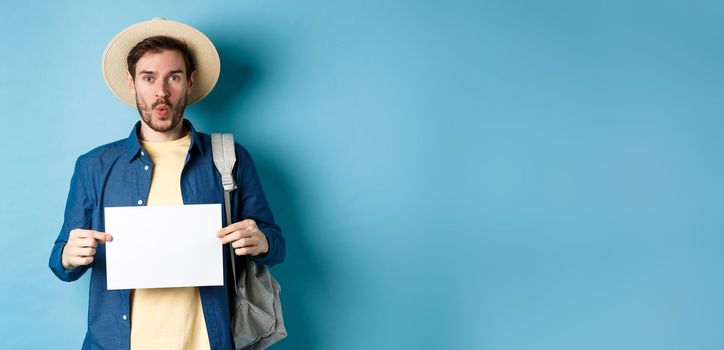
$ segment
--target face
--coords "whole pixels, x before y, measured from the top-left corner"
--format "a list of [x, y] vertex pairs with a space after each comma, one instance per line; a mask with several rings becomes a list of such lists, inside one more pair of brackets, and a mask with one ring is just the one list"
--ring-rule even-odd
[[127, 76], [129, 88], [135, 93], [137, 108], [143, 122], [154, 131], [161, 132], [168, 132], [178, 126], [183, 117], [187, 97], [193, 86], [193, 74], [190, 79], [186, 79], [186, 69], [182, 55], [177, 51], [165, 50], [157, 53], [149, 52], [143, 55], [137, 63], [135, 77], [131, 78], [128, 72]]

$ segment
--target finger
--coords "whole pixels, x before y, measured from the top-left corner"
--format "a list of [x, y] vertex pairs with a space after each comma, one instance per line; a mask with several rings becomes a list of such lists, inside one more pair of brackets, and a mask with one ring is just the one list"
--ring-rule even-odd
[[93, 230], [77, 229], [71, 230], [71, 236], [69, 237], [76, 238], [89, 238], [97, 240], [99, 243], [103, 243], [107, 242], [112, 241], [112, 236], [106, 233]]
[[84, 256], [81, 251], [87, 248], [72, 247], [68, 249], [68, 254], [69, 258], [73, 259]]
[[223, 237], [221, 242], [224, 244], [235, 241], [241, 238], [241, 231], [234, 231], [224, 236]]
[[74, 257], [69, 260], [71, 260], [71, 264], [75, 266], [83, 266], [88, 265], [93, 262], [94, 258], [92, 256], [88, 257]]
[[258, 239], [250, 238], [243, 238], [238, 240], [237, 240], [232, 243], [232, 247], [237, 248], [250, 247], [258, 245]]
[[253, 229], [253, 230], [257, 229], [257, 225], [255, 221], [252, 219], [247, 219], [240, 222], [244, 224], [244, 228], [247, 229]]
[[246, 225], [243, 221], [241, 222], [234, 223], [221, 229], [217, 232], [217, 237], [223, 237], [235, 231], [239, 231], [245, 229]]
[[97, 241], [93, 239], [89, 238], [78, 238], [69, 242], [70, 245], [74, 247], [94, 247], [97, 245]]
[[94, 256], [96, 249], [94, 248], [79, 248], [75, 251], [78, 256], [89, 257]]
[[75, 229], [71, 231], [71, 234], [74, 234], [76, 237], [81, 238], [89, 238], [92, 236], [93, 232], [97, 232], [98, 231], [83, 229]]
[[93, 238], [94, 239], [99, 243], [104, 243], [112, 241], [112, 236], [109, 234], [102, 232], [94, 231], [90, 231], [90, 233], [89, 238]]
[[96, 248], [95, 240], [91, 240], [89, 241], [94, 243], [90, 244], [86, 244], [80, 245], [82, 244], [77, 244], [72, 246], [70, 252], [72, 252], [74, 256], [75, 255], [88, 255], [86, 254], [82, 254], [77, 252], [84, 251], [88, 251], [86, 250], [91, 249], [95, 252]]
[[233, 232], [238, 230], [238, 223], [235, 223], [228, 226], [224, 227], [217, 231], [216, 236], [217, 234], [217, 237], [221, 238]]
[[261, 231], [255, 226], [246, 226], [248, 227], [241, 231], [241, 238], [253, 237], [257, 237], [261, 235]]
[[244, 230], [251, 226], [255, 227], [256, 225], [255, 221], [251, 219], [247, 219], [239, 222], [234, 223], [221, 229], [217, 233], [217, 237], [222, 237], [234, 231]]
[[241, 239], [247, 239], [254, 238], [257, 236], [252, 232], [254, 231], [250, 231], [247, 229], [248, 230], [238, 231], [238, 237], [234, 241]]
[[252, 255], [253, 251], [254, 251], [253, 248], [249, 247], [245, 247], [247, 248], [239, 248], [235, 249], [235, 254], [239, 256], [248, 255]]
[[74, 229], [72, 230], [71, 230], [69, 235], [69, 239], [78, 238], [85, 238], [87, 235], [86, 230], [82, 229]]

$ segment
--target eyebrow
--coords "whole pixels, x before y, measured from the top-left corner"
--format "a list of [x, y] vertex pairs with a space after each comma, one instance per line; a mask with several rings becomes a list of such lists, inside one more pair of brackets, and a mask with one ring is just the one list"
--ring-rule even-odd
[[[139, 72], [138, 71], [138, 75], [149, 74], [154, 75], [158, 72], [148, 70], [144, 70]], [[184, 71], [180, 69], [176, 70], [175, 70], [168, 73], [168, 75], [171, 75], [180, 73], [184, 73]]]

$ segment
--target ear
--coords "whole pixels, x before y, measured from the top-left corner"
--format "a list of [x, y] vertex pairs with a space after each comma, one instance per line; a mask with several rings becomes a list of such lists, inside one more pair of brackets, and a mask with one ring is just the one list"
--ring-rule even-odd
[[135, 86], [133, 78], [127, 70], [125, 73], [125, 75], [127, 82], [129, 91], [133, 93], [135, 96]]
[[194, 86], [196, 78], [197, 71], [195, 70], [188, 79], [187, 84], [187, 95], [190, 94]]

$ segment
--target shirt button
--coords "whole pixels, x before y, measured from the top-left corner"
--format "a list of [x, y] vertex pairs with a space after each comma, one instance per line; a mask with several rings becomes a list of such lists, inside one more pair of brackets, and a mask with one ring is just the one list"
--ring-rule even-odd
[[123, 314], [125, 315], [122, 315], [122, 319], [125, 320], [127, 320], [127, 315]]
[[142, 200], [138, 200], [137, 204], [138, 202], [138, 205], [142, 205], [143, 203], [143, 201]]
[[148, 170], [149, 168], [148, 164], [147, 166], [146, 164], [144, 167], [144, 170]]
[[144, 151], [141, 151], [141, 155], [144, 156], [145, 155]]

